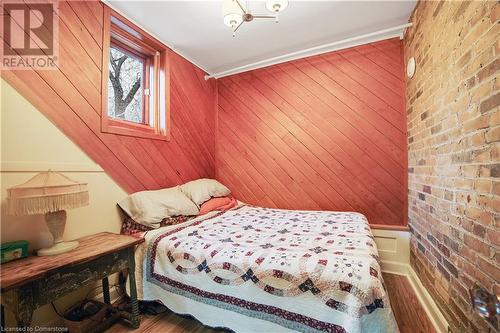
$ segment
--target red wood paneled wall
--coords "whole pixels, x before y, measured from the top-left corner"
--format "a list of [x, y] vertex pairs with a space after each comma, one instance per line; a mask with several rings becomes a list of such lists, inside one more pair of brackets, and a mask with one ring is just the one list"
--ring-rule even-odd
[[169, 142], [104, 133], [100, 132], [103, 5], [99, 2], [61, 2], [59, 6], [59, 64], [57, 70], [28, 70], [2, 71], [2, 77], [19, 91], [95, 161], [128, 192], [172, 186], [195, 178], [216, 176], [230, 187], [236, 197], [247, 202], [264, 206], [297, 209], [354, 210], [364, 213], [372, 224], [404, 225], [406, 213], [406, 121], [404, 111], [403, 65], [400, 40], [394, 39], [299, 60], [217, 80], [204, 81], [205, 72], [171, 51], [171, 138]]
[[101, 97], [101, 63], [103, 20], [103, 4], [95, 1], [69, 2], [60, 1], [59, 6], [59, 33], [57, 41], [59, 45], [59, 65], [57, 70], [19, 70], [2, 72], [2, 77], [25, 97], [55, 124], [128, 192], [170, 186], [201, 177], [215, 177], [214, 157], [216, 82], [204, 80], [204, 72], [175, 53], [171, 51], [171, 138], [169, 142], [101, 133], [100, 129]]
[[217, 177], [231, 189], [237, 198], [253, 204], [281, 208], [356, 211], [364, 213], [372, 224], [406, 225], [407, 189], [406, 127], [402, 49], [400, 39], [393, 39], [298, 60], [228, 77], [218, 80], [218, 109], [216, 141], [216, 161]]

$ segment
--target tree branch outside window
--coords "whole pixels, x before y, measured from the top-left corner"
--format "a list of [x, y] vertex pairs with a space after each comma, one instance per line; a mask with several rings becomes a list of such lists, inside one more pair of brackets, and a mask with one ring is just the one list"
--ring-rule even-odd
[[108, 105], [108, 115], [113, 118], [131, 121], [141, 123], [144, 121], [143, 117], [142, 94], [141, 85], [144, 64], [139, 60], [128, 55], [115, 48], [111, 47], [110, 50], [109, 90]]

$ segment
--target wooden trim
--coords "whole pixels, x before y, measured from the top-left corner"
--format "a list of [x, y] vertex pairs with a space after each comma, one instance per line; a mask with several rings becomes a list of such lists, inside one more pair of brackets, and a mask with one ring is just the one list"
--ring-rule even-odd
[[[170, 91], [169, 48], [152, 38], [145, 32], [107, 6], [104, 6], [103, 38], [102, 45], [102, 72], [101, 87], [102, 91], [101, 106], [101, 131], [120, 135], [170, 141]], [[115, 45], [124, 51], [140, 58], [144, 59], [144, 85], [142, 89], [143, 95], [143, 123], [137, 123], [110, 118], [107, 114], [109, 69], [109, 49], [111, 45]], [[144, 94], [144, 89], [150, 89], [149, 97]], [[151, 86], [150, 75], [154, 75], [154, 79]]]
[[144, 63], [151, 55], [148, 53], [144, 53], [129, 45], [121, 40], [116, 38], [112, 35], [111, 34], [110, 41], [110, 46], [112, 46], [118, 49], [123, 53], [129, 54], [131, 56], [135, 58], [137, 58], [143, 61]]
[[119, 119], [111, 118], [109, 119], [108, 120], [108, 125], [112, 127], [120, 127], [136, 131], [143, 131], [149, 133], [155, 133], [155, 129], [148, 124], [141, 123], [137, 123], [125, 120]]
[[[171, 140], [169, 136], [154, 132], [154, 128], [148, 127], [152, 130], [150, 132], [149, 129], [144, 129], [138, 126], [137, 128], [128, 128], [122, 125], [112, 125], [108, 124], [105, 131], [102, 132], [108, 133], [139, 138], [144, 138], [158, 140], [167, 141]], [[127, 123], [134, 124], [129, 122]]]
[[154, 78], [153, 85], [153, 118], [153, 124], [149, 124], [155, 128], [157, 133], [159, 132], [159, 119], [161, 110], [160, 109], [160, 88], [159, 75], [160, 69], [159, 52], [153, 56], [153, 74]]
[[[138, 39], [133, 35], [125, 31], [121, 30], [117, 27], [112, 25], [111, 28], [111, 34], [112, 38], [118, 40], [122, 43], [127, 45], [131, 48], [137, 49], [141, 52], [150, 55], [154, 55], [157, 50], [164, 49], [161, 47], [155, 48]], [[111, 18], [114, 17], [112, 13]]]
[[214, 145], [215, 155], [214, 159], [215, 173], [215, 179], [220, 180], [219, 177], [218, 167], [219, 161], [219, 156], [218, 158], [219, 153], [218, 144], [219, 146], [218, 140], [219, 142], [219, 103], [218, 84], [218, 80], [215, 80], [215, 87], [214, 110], [214, 118], [215, 118], [214, 122], [215, 126], [214, 133]]
[[[111, 21], [108, 19], [104, 19], [103, 24], [102, 56], [102, 65], [101, 88], [101, 110], [100, 114], [101, 118], [101, 132], [107, 132], [108, 126], [107, 108], [108, 94], [109, 67], [110, 54], [109, 51], [111, 40], [110, 29], [111, 31]], [[105, 5], [103, 9], [104, 14], [104, 18], [109, 18], [111, 14], [111, 9]]]
[[[143, 72], [143, 83], [144, 87], [142, 90], [143, 112], [143, 123], [149, 125], [151, 124], [150, 117], [151, 110], [150, 109], [151, 89], [150, 84], [151, 84], [150, 80], [151, 66], [151, 57], [146, 57]], [[146, 94], [146, 89], [148, 90], [148, 94]]]
[[[170, 140], [171, 132], [171, 117], [170, 113], [171, 109], [171, 101], [170, 94], [171, 78], [170, 49], [166, 48], [160, 55], [160, 66], [159, 77], [158, 81], [160, 84], [160, 88], [164, 86], [164, 89], [159, 89], [160, 99], [165, 99], [166, 103], [160, 104], [160, 108], [165, 108], [159, 112], [160, 117], [159, 122], [160, 125], [159, 128], [161, 134], [167, 137], [167, 140]], [[161, 119], [161, 115], [163, 115], [164, 119]]]
[[371, 224], [369, 225], [371, 229], [385, 230], [400, 231], [409, 231], [409, 227], [406, 225], [391, 225], [375, 224]]
[[[153, 49], [159, 49], [168, 48], [168, 47], [145, 31], [134, 23], [116, 11], [112, 9], [108, 6], [104, 4], [104, 7], [109, 9], [112, 14], [112, 18], [111, 19], [115, 25], [119, 27], [122, 31], [134, 37], [134, 39], [143, 43], [148, 47], [152, 47], [148, 45], [152, 45]], [[106, 14], [104, 17], [106, 18]]]

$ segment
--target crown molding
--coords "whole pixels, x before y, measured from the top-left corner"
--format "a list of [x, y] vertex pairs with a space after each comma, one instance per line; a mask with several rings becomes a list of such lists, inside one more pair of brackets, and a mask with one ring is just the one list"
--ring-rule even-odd
[[398, 37], [402, 40], [405, 29], [412, 26], [412, 23], [408, 23], [401, 25], [365, 34], [325, 44], [270, 58], [224, 71], [205, 76], [206, 80], [213, 78], [220, 78], [265, 67], [289, 61], [312, 56], [339, 50], [370, 43], [392, 38]]
[[220, 72], [212, 74], [202, 66], [191, 58], [187, 56], [170, 44], [166, 42], [134, 20], [117, 8], [111, 4], [109, 0], [99, 0], [109, 7], [135, 24], [140, 28], [181, 56], [205, 72], [205, 80], [212, 78], [216, 79], [269, 66], [293, 60], [330, 52], [379, 41], [397, 37], [403, 39], [405, 29], [411, 27], [413, 23], [409, 23], [377, 31], [321, 45], [266, 59]]

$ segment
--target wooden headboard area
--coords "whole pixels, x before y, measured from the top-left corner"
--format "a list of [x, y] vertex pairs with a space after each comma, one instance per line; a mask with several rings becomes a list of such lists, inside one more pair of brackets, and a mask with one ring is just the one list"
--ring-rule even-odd
[[231, 188], [239, 199], [255, 204], [281, 208], [356, 211], [364, 213], [372, 224], [406, 226], [407, 194], [407, 158], [405, 100], [402, 45], [398, 38], [378, 42], [298, 60], [220, 79], [218, 85], [217, 171], [219, 179]]
[[216, 85], [214, 81], [205, 81], [203, 71], [174, 52], [170, 52], [170, 118], [171, 140], [166, 141], [118, 135], [101, 132], [101, 81], [103, 30], [103, 4], [97, 1], [60, 1], [59, 6], [59, 33], [56, 37], [59, 50], [58, 68], [53, 70], [22, 70], [2, 71], [2, 77], [24, 96], [109, 174], [122, 188], [128, 192], [172, 186], [201, 177], [214, 177], [214, 145]]

